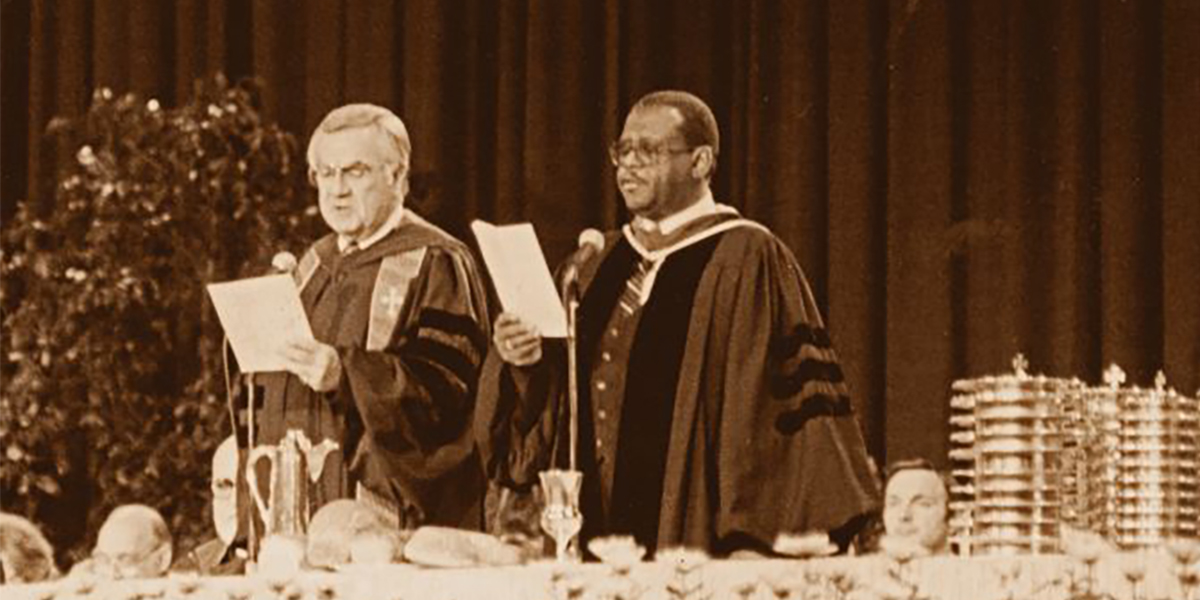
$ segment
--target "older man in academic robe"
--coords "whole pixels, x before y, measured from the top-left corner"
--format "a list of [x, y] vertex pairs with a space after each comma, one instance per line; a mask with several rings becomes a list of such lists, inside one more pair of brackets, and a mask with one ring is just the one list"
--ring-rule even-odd
[[488, 336], [485, 294], [468, 247], [404, 207], [410, 161], [410, 141], [404, 123], [387, 109], [365, 103], [339, 107], [326, 116], [311, 138], [307, 154], [311, 179], [318, 189], [320, 213], [333, 232], [310, 247], [293, 273], [316, 340], [290, 342], [285, 351], [287, 371], [259, 377], [265, 392], [258, 443], [276, 444], [288, 430], [300, 429], [314, 445], [330, 439], [339, 449], [329, 454], [312, 494], [311, 511], [336, 498], [355, 498], [385, 513], [394, 526], [409, 527], [429, 523], [479, 529], [482, 524], [483, 476], [471, 433], [476, 383]]
[[[878, 492], [836, 355], [804, 276], [791, 251], [764, 227], [715, 202], [709, 187], [719, 145], [716, 123], [709, 108], [694, 95], [659, 91], [640, 100], [629, 114], [620, 140], [610, 148], [618, 185], [634, 220], [620, 230], [607, 233], [604, 250], [579, 266], [578, 354], [579, 358], [579, 468], [583, 473], [583, 538], [614, 534], [631, 535], [648, 549], [685, 545], [720, 554], [768, 554], [778, 533], [833, 532], [840, 540], [878, 504]], [[517, 488], [533, 485], [541, 468], [566, 466], [565, 347], [547, 340], [519, 317], [503, 313], [494, 324], [493, 348], [483, 370], [477, 426], [490, 476]]]

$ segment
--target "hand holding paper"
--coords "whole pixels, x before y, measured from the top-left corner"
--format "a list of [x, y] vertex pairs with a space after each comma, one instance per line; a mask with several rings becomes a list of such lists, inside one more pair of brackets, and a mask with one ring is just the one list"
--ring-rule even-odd
[[505, 312], [512, 313], [537, 329], [543, 337], [566, 337], [566, 314], [531, 223], [498, 226], [476, 219], [471, 226]]
[[338, 353], [334, 347], [314, 340], [293, 339], [288, 341], [281, 347], [286, 370], [294, 374], [316, 392], [329, 392], [337, 389], [342, 375], [342, 367]]
[[315, 342], [310, 326], [293, 279], [290, 275], [281, 274], [210, 284], [207, 288], [242, 372], [247, 373], [289, 370], [282, 353], [285, 343], [294, 340]]
[[502, 312], [496, 319], [493, 330], [493, 341], [501, 358], [507, 363], [518, 366], [527, 366], [540, 362], [542, 355], [542, 336], [537, 330], [512, 313]]

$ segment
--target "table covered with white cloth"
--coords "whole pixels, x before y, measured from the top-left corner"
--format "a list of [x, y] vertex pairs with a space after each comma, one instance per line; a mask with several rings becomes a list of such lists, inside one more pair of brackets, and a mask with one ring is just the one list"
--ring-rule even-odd
[[886, 556], [842, 557], [806, 560], [686, 560], [643, 562], [630, 565], [540, 563], [510, 567], [438, 569], [405, 564], [348, 566], [338, 571], [304, 571], [287, 574], [262, 572], [243, 577], [204, 577], [185, 575], [143, 580], [104, 581], [75, 578], [43, 583], [0, 587], [2, 600], [129, 599], [185, 598], [190, 600], [413, 599], [447, 600], [642, 599], [760, 599], [923, 598], [972, 600], [1097, 598], [1199, 600], [1200, 563], [1182, 564], [1165, 553], [1108, 555], [1090, 564], [1068, 556], [976, 557], [933, 557], [900, 562]]

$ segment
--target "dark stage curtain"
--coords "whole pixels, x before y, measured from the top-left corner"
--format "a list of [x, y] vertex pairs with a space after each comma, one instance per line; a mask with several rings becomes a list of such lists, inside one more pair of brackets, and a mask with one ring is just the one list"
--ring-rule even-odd
[[685, 88], [709, 100], [724, 135], [715, 195], [777, 231], [804, 264], [843, 356], [872, 450], [877, 456], [945, 458], [949, 383], [957, 378], [1007, 371], [1013, 354], [1025, 351], [1034, 371], [1098, 382], [1107, 363], [1119, 362], [1134, 382], [1149, 386], [1160, 367], [1184, 394], [1200, 388], [1200, 5], [1191, 1], [794, 1], [463, 1], [359, 2], [344, 0], [61, 0], [3, 3], [3, 191], [5, 216], [21, 201], [48, 205], [56, 161], [72, 154], [47, 146], [42, 133], [51, 116], [80, 114], [97, 86], [155, 96], [168, 105], [187, 98], [193, 79], [217, 72], [263, 80], [265, 112], [303, 140], [327, 110], [349, 101], [372, 101], [396, 109], [412, 130], [416, 167], [431, 183], [425, 213], [461, 235], [471, 218], [534, 222], [552, 260], [566, 255], [582, 227], [610, 227], [625, 219], [603, 148], [620, 132], [624, 111], [641, 94], [657, 88]]

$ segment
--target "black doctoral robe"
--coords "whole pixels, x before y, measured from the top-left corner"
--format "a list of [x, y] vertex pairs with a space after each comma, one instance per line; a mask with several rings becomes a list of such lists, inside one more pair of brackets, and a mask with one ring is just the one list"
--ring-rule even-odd
[[326, 458], [320, 481], [312, 490], [312, 511], [335, 498], [354, 497], [359, 483], [397, 507], [400, 527], [434, 524], [481, 529], [485, 483], [471, 430], [477, 379], [488, 338], [486, 299], [472, 256], [465, 245], [408, 211], [398, 228], [368, 248], [342, 256], [332, 234], [313, 244], [296, 273], [302, 301], [316, 339], [337, 348], [344, 372], [337, 391], [318, 394], [290, 373], [269, 373], [257, 378], [265, 393], [258, 444], [276, 444], [288, 429], [301, 429], [314, 445], [328, 438], [340, 446]]
[[[734, 226], [667, 256], [640, 318], [625, 374], [624, 411], [639, 410], [641, 419], [661, 420], [664, 439], [644, 439], [620, 433], [612, 482], [606, 486], [595, 485], [600, 474], [588, 436], [597, 416], [585, 388], [581, 394], [580, 468], [584, 473], [585, 537], [650, 528], [650, 547], [691, 546], [719, 553], [740, 547], [768, 549], [779, 532], [837, 531], [877, 508], [879, 492], [848, 396], [841, 368], [807, 283], [792, 253], [762, 226], [741, 220]], [[560, 344], [547, 343], [542, 361], [528, 369], [504, 364], [494, 349], [488, 355], [481, 380], [476, 426], [488, 474], [509, 486], [528, 486], [537, 482], [537, 472], [552, 465], [563, 469], [566, 443], [565, 352]], [[605, 251], [580, 269], [584, 293], [580, 309], [580, 382], [588, 382], [596, 351], [596, 329], [604, 327], [637, 260], [628, 231], [609, 234]], [[633, 500], [636, 510], [613, 521], [613, 514], [598, 514], [597, 506], [611, 505], [613, 498], [593, 498], [602, 487], [618, 495], [649, 488], [658, 501]], [[729, 227], [734, 215], [713, 219], [713, 226]], [[646, 485], [647, 477], [659, 478], [657, 485]]]

